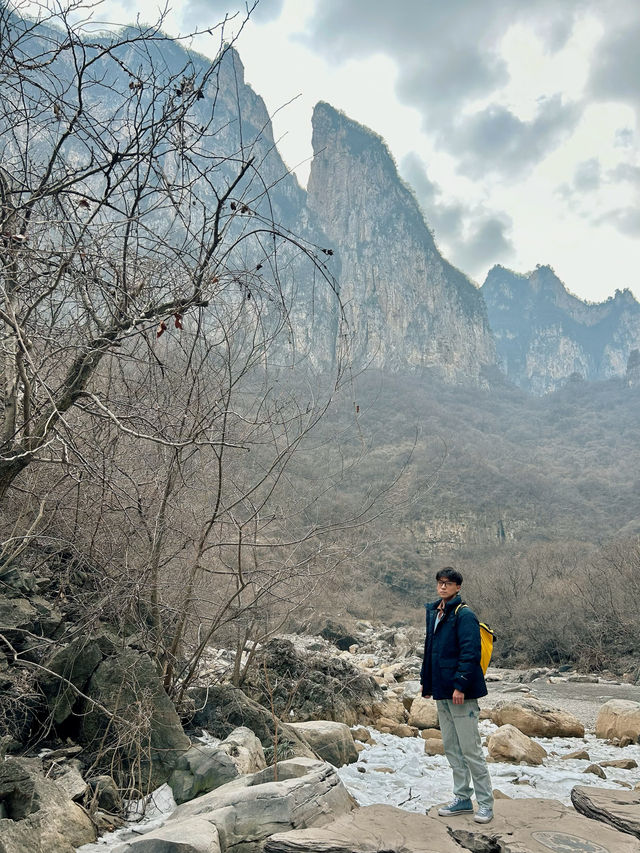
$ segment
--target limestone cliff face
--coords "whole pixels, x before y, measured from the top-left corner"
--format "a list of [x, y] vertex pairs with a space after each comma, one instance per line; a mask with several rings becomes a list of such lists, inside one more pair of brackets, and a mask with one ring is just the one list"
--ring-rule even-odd
[[[216, 78], [212, 82], [210, 96], [215, 99], [218, 130], [216, 140], [220, 152], [230, 159], [228, 181], [233, 180], [238, 158], [244, 161], [253, 156], [255, 165], [235, 193], [248, 205], [251, 212], [246, 227], [261, 227], [258, 216], [266, 227], [275, 231], [275, 240], [265, 231], [263, 242], [266, 257], [256, 255], [252, 260], [263, 267], [261, 274], [267, 278], [276, 271], [289, 320], [272, 349], [271, 360], [277, 363], [305, 363], [321, 369], [332, 366], [336, 360], [342, 331], [339, 304], [336, 295], [340, 273], [339, 258], [332, 258], [323, 275], [321, 265], [330, 259], [317, 248], [327, 246], [329, 241], [318, 218], [306, 208], [306, 194], [283, 161], [275, 144], [270, 118], [264, 100], [245, 82], [243, 65], [236, 51], [230, 48], [225, 55]], [[319, 258], [316, 267], [301, 247]], [[247, 263], [242, 257], [238, 264]]]
[[353, 339], [354, 355], [358, 361], [387, 369], [425, 368], [434, 370], [450, 381], [480, 381], [484, 369], [495, 364], [495, 348], [483, 299], [471, 282], [441, 257], [412, 192], [402, 183], [386, 146], [380, 138], [323, 102], [316, 106], [313, 117], [313, 158], [308, 188], [308, 209], [322, 226], [341, 262], [340, 287]]
[[629, 290], [616, 290], [615, 295], [601, 304], [586, 303], [569, 293], [550, 267], [541, 266], [528, 275], [520, 275], [497, 265], [489, 273], [481, 290], [486, 302], [501, 364], [509, 379], [521, 387], [538, 394], [549, 392], [565, 383], [569, 377], [577, 375], [587, 380], [600, 380], [625, 375], [631, 351], [640, 347], [640, 305]]

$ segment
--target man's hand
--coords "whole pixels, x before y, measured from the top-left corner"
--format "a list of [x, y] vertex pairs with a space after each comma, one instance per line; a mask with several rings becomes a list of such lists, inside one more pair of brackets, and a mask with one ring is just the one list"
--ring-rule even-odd
[[464, 693], [456, 689], [454, 689], [452, 698], [453, 704], [463, 704], [464, 700]]

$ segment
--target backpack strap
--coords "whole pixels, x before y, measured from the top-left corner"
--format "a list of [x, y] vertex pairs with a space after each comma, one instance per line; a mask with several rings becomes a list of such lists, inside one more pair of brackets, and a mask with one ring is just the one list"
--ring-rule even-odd
[[454, 615], [456, 615], [457, 617], [458, 612], [461, 608], [468, 607], [468, 606], [466, 603], [462, 602], [455, 608]]

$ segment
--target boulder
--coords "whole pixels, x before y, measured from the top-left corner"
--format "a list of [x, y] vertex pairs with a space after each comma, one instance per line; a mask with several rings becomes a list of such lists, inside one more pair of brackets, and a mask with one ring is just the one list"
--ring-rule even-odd
[[267, 766], [262, 745], [257, 736], [247, 727], [237, 727], [220, 744], [220, 748], [231, 758], [235, 765], [239, 774], [250, 774], [258, 772]]
[[411, 705], [408, 723], [420, 729], [435, 728], [439, 728], [438, 714], [436, 702], [431, 698], [426, 698], [421, 696], [413, 700]]
[[216, 826], [225, 850], [240, 850], [244, 853], [261, 850], [263, 842], [274, 833], [323, 824], [352, 810], [356, 805], [331, 765], [307, 759], [294, 759], [292, 772], [298, 774], [289, 776], [288, 761], [278, 763], [279, 781], [261, 781], [273, 767], [252, 776], [244, 776], [177, 808], [168, 819], [166, 826], [186, 827], [185, 821], [198, 817]]
[[176, 824], [168, 823], [146, 834], [140, 838], [118, 846], [113, 849], [112, 853], [159, 853], [222, 853], [218, 831], [214, 823], [199, 817], [195, 817]]
[[442, 739], [442, 733], [439, 729], [433, 728], [427, 728], [429, 729], [424, 729], [420, 732], [420, 736], [425, 739], [430, 738], [435, 738]]
[[374, 725], [375, 729], [383, 733], [388, 733], [398, 737], [412, 737], [417, 736], [419, 730], [404, 723], [398, 723], [391, 719], [380, 717]]
[[533, 765], [541, 765], [547, 754], [546, 750], [514, 726], [508, 724], [500, 727], [487, 738], [487, 745], [489, 754], [494, 760], [517, 764], [522, 763]]
[[0, 595], [0, 624], [3, 634], [16, 650], [23, 652], [28, 659], [33, 660], [33, 641], [29, 634], [35, 634], [40, 637], [53, 638], [62, 622], [62, 616], [56, 607], [40, 596], [30, 594], [29, 597]]
[[515, 682], [524, 683], [529, 683], [539, 678], [545, 677], [551, 671], [547, 668], [534, 668], [517, 673], [512, 676], [511, 680]]
[[561, 757], [562, 760], [569, 760], [573, 759], [580, 760], [590, 760], [590, 756], [588, 752], [583, 749], [579, 749], [563, 755]]
[[554, 853], [638, 853], [640, 848], [636, 839], [587, 818], [556, 800], [532, 798], [521, 798], [513, 800], [496, 800], [494, 806], [494, 820], [486, 825], [475, 824], [472, 816], [462, 815], [446, 818], [434, 816], [436, 820], [447, 826], [452, 837], [460, 844], [461, 848], [480, 853]]
[[424, 750], [426, 755], [444, 755], [445, 753], [444, 747], [442, 739], [432, 738], [426, 738], [425, 743]]
[[374, 723], [380, 718], [390, 719], [398, 723], [405, 723], [407, 720], [407, 715], [402, 701], [396, 698], [389, 698], [384, 700], [374, 702], [371, 708], [371, 718]]
[[324, 826], [273, 834], [264, 845], [264, 853], [375, 853], [382, 850], [391, 853], [460, 853], [460, 847], [449, 835], [445, 827], [428, 817], [412, 813], [387, 805], [374, 805], [360, 808]]
[[346, 724], [330, 721], [311, 721], [291, 724], [294, 730], [300, 734], [319, 757], [337, 767], [357, 761], [358, 755], [351, 731]]
[[355, 665], [350, 659], [331, 654], [324, 650], [307, 650], [297, 647], [287, 638], [273, 638], [256, 655], [255, 664], [242, 688], [250, 697], [261, 704], [274, 708], [276, 714], [280, 716], [287, 714], [295, 721], [320, 720], [331, 720], [353, 725], [369, 717], [372, 703], [379, 698], [379, 691], [374, 680]]
[[621, 738], [630, 738], [632, 742], [637, 742], [640, 737], [640, 703], [628, 700], [614, 699], [602, 704], [597, 717], [595, 731], [596, 737], [606, 739]]
[[599, 762], [601, 767], [611, 767], [628, 770], [637, 768], [638, 766], [637, 762], [633, 759], [614, 759], [610, 760], [604, 760]]
[[5, 853], [73, 853], [75, 847], [95, 841], [96, 833], [92, 821], [83, 809], [71, 800], [65, 791], [53, 781], [43, 775], [41, 762], [37, 759], [23, 759], [11, 758], [0, 764], [0, 813], [5, 815], [0, 821], [0, 850]]
[[499, 726], [509, 724], [514, 726], [526, 735], [541, 737], [584, 737], [584, 726], [577, 718], [568, 712], [551, 706], [540, 700], [530, 697], [523, 697], [517, 699], [501, 700], [493, 708], [491, 717], [493, 722]]
[[313, 751], [306, 742], [290, 725], [274, 719], [273, 714], [266, 708], [248, 697], [239, 689], [226, 685], [216, 684], [205, 688], [194, 688], [189, 693], [189, 698], [197, 709], [191, 719], [191, 727], [205, 730], [214, 736], [223, 739], [239, 727], [246, 727], [256, 734], [267, 754], [268, 759], [272, 759], [276, 721], [278, 732], [278, 760], [285, 760], [292, 757], [315, 758]]
[[592, 763], [584, 769], [583, 773], [589, 773], [597, 776], [601, 778], [606, 779], [606, 773], [598, 764]]
[[587, 817], [607, 824], [622, 832], [627, 833], [640, 839], [640, 791], [623, 791], [587, 786], [579, 786], [573, 788], [571, 792], [571, 800], [574, 807], [578, 812]]
[[82, 801], [89, 789], [89, 785], [83, 778], [81, 773], [82, 767], [81, 762], [74, 760], [62, 765], [54, 764], [50, 769], [48, 774], [56, 783], [60, 787], [65, 791], [69, 798], [75, 801]]
[[123, 805], [119, 790], [115, 782], [111, 776], [105, 775], [98, 776], [89, 778], [87, 781], [90, 787], [92, 800], [98, 805], [99, 809], [109, 814], [117, 814], [122, 810]]
[[411, 706], [416, 699], [421, 698], [421, 685], [419, 681], [415, 680], [410, 680], [402, 682], [402, 693], [401, 700], [405, 709], [410, 712]]
[[190, 748], [177, 759], [175, 767], [168, 779], [176, 803], [180, 804], [193, 799], [200, 794], [209, 792], [221, 786], [238, 777], [238, 770], [232, 758], [218, 746], [197, 745]]
[[[115, 779], [123, 788], [134, 784], [142, 794], [155, 789], [167, 780], [179, 756], [192, 745], [184, 732], [174, 706], [164, 690], [161, 680], [150, 656], [126, 648], [100, 662], [86, 687], [89, 700], [85, 703], [80, 730], [80, 742], [94, 750], [99, 743], [105, 753], [104, 766], [109, 766], [115, 749], [121, 766], [119, 772], [123, 779]], [[101, 756], [93, 755], [98, 762], [100, 767]]]
[[39, 682], [46, 699], [50, 711], [56, 724], [60, 724], [70, 715], [72, 708], [78, 697], [78, 691], [84, 692], [89, 681], [103, 656], [99, 643], [94, 639], [80, 637], [58, 650], [44, 663], [51, 672], [43, 675]]
[[374, 742], [368, 729], [362, 727], [358, 727], [352, 730], [352, 735], [355, 741], [358, 741], [364, 744], [371, 744]]
[[41, 808], [40, 793], [36, 788], [36, 783], [40, 766], [37, 762], [15, 758], [7, 760], [0, 764], [0, 802], [5, 816], [15, 821], [19, 821]]
[[353, 645], [358, 645], [360, 641], [358, 637], [354, 636], [344, 625], [332, 620], [327, 620], [324, 626], [320, 632], [320, 636], [329, 641], [342, 651], [347, 650]]

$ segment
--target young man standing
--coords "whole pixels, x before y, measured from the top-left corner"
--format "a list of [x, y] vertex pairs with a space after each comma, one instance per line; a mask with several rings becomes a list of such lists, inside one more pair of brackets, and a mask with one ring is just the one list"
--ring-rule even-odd
[[437, 704], [439, 721], [445, 754], [453, 772], [454, 798], [450, 804], [439, 809], [438, 815], [448, 816], [473, 812], [471, 780], [478, 805], [474, 820], [479, 823], [489, 823], [493, 817], [493, 790], [487, 764], [483, 753], [478, 729], [479, 709], [477, 699], [488, 693], [480, 664], [481, 650], [479, 623], [473, 611], [466, 605], [461, 607], [460, 591], [463, 579], [461, 574], [451, 566], [438, 570], [436, 576], [438, 601], [426, 605], [426, 636], [421, 678], [423, 697], [433, 696]]

